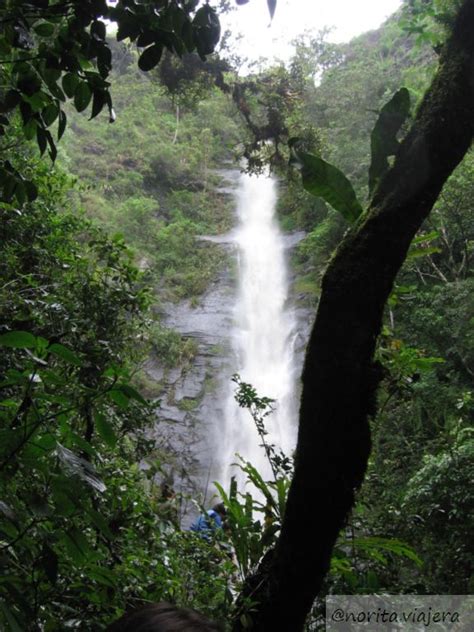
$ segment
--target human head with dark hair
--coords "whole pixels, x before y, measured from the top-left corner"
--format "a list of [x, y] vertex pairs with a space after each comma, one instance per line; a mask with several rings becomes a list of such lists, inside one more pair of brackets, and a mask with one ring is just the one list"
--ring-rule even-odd
[[225, 517], [227, 513], [224, 503], [221, 503], [223, 502], [215, 504], [212, 508], [213, 510], [218, 513], [221, 517]]
[[106, 632], [221, 632], [221, 628], [218, 624], [214, 623], [201, 614], [193, 610], [186, 608], [181, 608], [166, 602], [161, 602], [154, 604], [150, 604], [132, 612], [124, 615], [118, 620], [113, 623], [107, 628]]

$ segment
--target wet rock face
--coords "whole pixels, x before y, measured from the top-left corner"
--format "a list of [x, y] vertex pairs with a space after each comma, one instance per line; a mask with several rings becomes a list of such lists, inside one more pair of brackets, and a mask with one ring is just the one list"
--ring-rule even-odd
[[[152, 433], [158, 443], [175, 453], [185, 463], [180, 463], [180, 470], [184, 467], [199, 487], [208, 475], [210, 464], [213, 460], [213, 436], [223, 414], [223, 394], [226, 390], [233, 371], [231, 345], [232, 319], [235, 288], [227, 265], [219, 277], [201, 298], [198, 305], [192, 305], [190, 300], [177, 304], [171, 303], [161, 305], [163, 313], [162, 320], [164, 325], [177, 331], [183, 336], [193, 338], [199, 349], [189, 366], [165, 369], [150, 359], [146, 367], [147, 374], [152, 379], [160, 382], [163, 387], [157, 425]], [[177, 483], [189, 491], [189, 480], [184, 480], [181, 473], [176, 470], [170, 473]], [[232, 255], [233, 246], [224, 245], [229, 255], [228, 260]]]

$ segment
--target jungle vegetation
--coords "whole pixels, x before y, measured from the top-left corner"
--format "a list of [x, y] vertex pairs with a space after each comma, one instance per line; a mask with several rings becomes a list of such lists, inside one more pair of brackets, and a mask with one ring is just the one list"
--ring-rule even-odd
[[[216, 10], [193, 0], [163, 3], [120, 1], [111, 8], [104, 2], [7, 1], [0, 10], [0, 183], [1, 187], [0, 328], [0, 628], [8, 630], [103, 630], [127, 608], [163, 599], [200, 610], [232, 630], [314, 630], [324, 594], [389, 592], [460, 594], [472, 592], [473, 476], [473, 223], [474, 159], [470, 149], [473, 133], [474, 2], [409, 2], [379, 30], [362, 36], [347, 45], [330, 45], [323, 35], [305, 34], [296, 43], [293, 58], [242, 78], [215, 49], [220, 35]], [[210, 544], [183, 530], [158, 491], [164, 456], [146, 432], [160, 417], [157, 394], [143, 382], [142, 364], [151, 353], [167, 366], [193, 361], [194, 343], [163, 327], [158, 316], [160, 301], [198, 300], [226, 262], [220, 250], [196, 237], [224, 232], [232, 226], [232, 209], [220, 190], [217, 170], [244, 156], [256, 172], [269, 163], [281, 179], [280, 220], [283, 229], [307, 231], [293, 258], [296, 299], [318, 311], [305, 362], [298, 448], [294, 459], [269, 449], [276, 478], [264, 482], [251, 463], [241, 463], [248, 477], [265, 494], [266, 508], [234, 486], [222, 491], [229, 513], [228, 539], [236, 555], [233, 563], [220, 542]], [[250, 410], [262, 439], [270, 401], [240, 382], [239, 403]], [[105, 17], [119, 24], [115, 39], [107, 35]]]

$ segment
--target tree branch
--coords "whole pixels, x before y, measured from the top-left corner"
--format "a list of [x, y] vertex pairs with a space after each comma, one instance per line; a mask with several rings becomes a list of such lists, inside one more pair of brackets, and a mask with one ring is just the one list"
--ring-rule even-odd
[[[419, 109], [412, 128], [401, 146], [393, 166], [380, 183], [366, 212], [344, 239], [330, 263], [322, 282], [322, 292], [315, 323], [308, 346], [303, 374], [303, 387], [294, 478], [290, 489], [282, 530], [270, 568], [261, 587], [255, 594], [258, 604], [252, 614], [253, 632], [299, 632], [328, 571], [333, 546], [355, 500], [355, 493], [363, 481], [371, 446], [370, 440], [369, 417], [375, 413], [377, 388], [381, 375], [373, 357], [382, 322], [383, 310], [411, 241], [430, 211], [448, 177], [462, 159], [471, 144], [474, 129], [474, 0], [464, 0], [455, 22], [452, 34], [441, 56], [439, 69]], [[241, 622], [235, 622], [234, 631], [241, 630]]]

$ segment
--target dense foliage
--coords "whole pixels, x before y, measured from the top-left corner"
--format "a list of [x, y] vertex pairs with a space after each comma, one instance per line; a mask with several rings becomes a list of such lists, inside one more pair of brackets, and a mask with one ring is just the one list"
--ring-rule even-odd
[[[219, 30], [212, 8], [193, 2], [166, 2], [144, 29], [152, 2], [119, 2], [112, 8], [101, 2], [9, 2], [2, 8], [0, 45], [2, 82], [0, 108], [3, 195], [0, 207], [0, 486], [0, 628], [10, 630], [102, 629], [127, 607], [163, 599], [196, 608], [223, 622], [238, 614], [245, 626], [252, 598], [234, 599], [243, 581], [271, 549], [280, 531], [293, 463], [265, 441], [265, 413], [271, 402], [240, 383], [239, 402], [251, 412], [275, 477], [267, 482], [250, 462], [240, 466], [258, 491], [219, 488], [229, 510], [228, 531], [210, 543], [179, 528], [179, 498], [167, 503], [159, 488], [164, 449], [148, 438], [147, 429], [156, 424], [158, 401], [144, 399], [158, 395], [159, 386], [146, 382], [140, 368], [150, 352], [165, 368], [192, 362], [197, 343], [165, 329], [159, 321], [159, 302], [198, 301], [226, 261], [220, 249], [198, 237], [230, 230], [232, 211], [215, 170], [229, 164], [236, 147], [257, 171], [269, 162], [281, 176], [280, 220], [283, 228], [307, 231], [293, 256], [294, 294], [304, 305], [317, 303], [319, 281], [329, 257], [379, 177], [374, 164], [374, 124], [392, 95], [409, 93], [413, 104], [421, 97], [437, 57], [432, 48], [451, 15], [444, 2], [412, 3], [416, 21], [402, 15], [346, 46], [329, 45], [322, 36], [300, 38], [290, 64], [268, 68], [255, 77], [237, 78], [217, 56], [205, 72], [196, 54], [181, 66], [170, 55], [196, 49], [202, 58], [212, 52]], [[472, 592], [472, 523], [474, 338], [473, 329], [474, 158], [471, 152], [452, 176], [431, 216], [416, 239], [390, 299], [377, 354], [385, 374], [379, 396], [380, 412], [372, 422], [374, 449], [359, 501], [337, 544], [325, 590], [352, 593], [376, 592], [465, 593]], [[295, 170], [286, 171], [292, 140], [293, 164], [333, 175], [330, 163], [352, 183], [340, 205], [306, 174], [306, 186], [326, 201], [309, 196]], [[140, 50], [106, 39], [104, 19], [118, 22], [118, 39], [138, 43]], [[52, 170], [49, 158], [37, 159], [34, 143], [58, 161]], [[62, 141], [58, 148], [49, 127], [57, 122]], [[117, 120], [111, 127], [110, 80]], [[386, 168], [393, 152], [386, 153], [376, 163]], [[404, 133], [404, 116], [390, 140]], [[84, 114], [91, 103], [91, 123]]]
[[[220, 36], [220, 24], [214, 9], [207, 3], [199, 7], [199, 0], [177, 0], [157, 4], [153, 2], [119, 1], [110, 5], [104, 0], [61, 2], [38, 0], [25, 3], [11, 0], [0, 9], [0, 22], [2, 26], [0, 49], [2, 64], [9, 67], [9, 73], [2, 71], [2, 92], [0, 105], [2, 133], [9, 126], [11, 118], [19, 110], [25, 139], [36, 139], [41, 154], [48, 150], [53, 161], [57, 155], [56, 142], [49, 128], [58, 120], [57, 137], [61, 139], [67, 124], [67, 116], [63, 108], [66, 99], [71, 99], [77, 112], [85, 111], [92, 102], [91, 118], [95, 117], [107, 106], [111, 123], [115, 120], [108, 80], [112, 65], [112, 52], [106, 37], [108, 21], [117, 24], [117, 40], [129, 39], [142, 49], [138, 61], [139, 67], [144, 71], [152, 70], [160, 61], [164, 49], [178, 55], [196, 50], [202, 58], [213, 52]], [[35, 184], [25, 178], [9, 160], [1, 162], [3, 197], [6, 201], [16, 200], [20, 204], [35, 199], [37, 192]]]
[[[217, 617], [227, 598], [226, 558], [222, 557], [222, 570], [214, 576], [209, 571], [208, 547], [193, 535], [176, 531], [168, 516], [157, 507], [158, 492], [138, 466], [139, 459], [152, 457], [153, 444], [142, 433], [154, 420], [154, 410], [129, 382], [144, 354], [147, 326], [145, 311], [151, 299], [121, 237], [112, 240], [85, 219], [67, 210], [66, 192], [68, 180], [59, 173], [48, 175], [44, 165], [29, 162], [39, 185], [39, 198], [20, 212], [11, 206], [2, 208], [2, 302], [4, 319], [1, 334], [1, 479], [0, 530], [2, 543], [1, 620], [8, 629], [100, 629], [128, 604], [165, 598], [193, 604]], [[189, 561], [185, 570], [178, 562], [183, 554]], [[153, 476], [159, 463], [154, 462], [147, 476]], [[221, 559], [216, 551], [213, 564]]]

